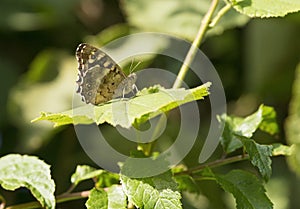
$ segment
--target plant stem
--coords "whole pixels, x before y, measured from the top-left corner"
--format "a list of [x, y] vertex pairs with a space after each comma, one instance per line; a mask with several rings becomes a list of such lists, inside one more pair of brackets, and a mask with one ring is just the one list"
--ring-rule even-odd
[[[66, 202], [68, 201], [80, 199], [86, 198], [89, 196], [90, 192], [91, 191], [83, 191], [81, 192], [65, 194], [57, 196], [56, 201], [56, 203]], [[41, 206], [39, 202], [35, 201], [36, 202], [30, 202], [22, 204], [15, 205], [7, 207], [5, 208], [8, 209], [28, 209], [41, 208]]]
[[221, 18], [223, 16], [230, 10], [232, 6], [231, 4], [227, 2], [225, 6], [220, 10], [219, 10], [217, 14], [213, 19], [209, 25], [209, 27], [214, 27], [218, 22]]
[[192, 174], [200, 171], [207, 167], [211, 168], [220, 166], [228, 164], [235, 162], [237, 162], [249, 159], [249, 155], [247, 154], [243, 154], [241, 155], [240, 155], [228, 158], [216, 160], [216, 161], [211, 162], [203, 164], [200, 165], [181, 172], [176, 173], [173, 175], [190, 175]]
[[173, 88], [179, 88], [181, 85], [195, 56], [200, 45], [206, 32], [208, 29], [214, 12], [218, 4], [219, 0], [212, 0], [212, 2], [207, 12], [203, 18], [201, 22], [201, 24], [197, 34], [194, 40], [182, 65], [175, 82], [173, 85]]
[[[207, 12], [203, 18], [202, 20], [196, 36], [190, 48], [180, 69], [177, 77], [176, 80], [173, 85], [173, 88], [179, 88], [181, 85], [184, 78], [188, 71], [189, 67], [191, 64], [203, 39], [204, 36], [209, 27], [213, 14], [218, 4], [219, 0], [212, 0], [212, 2]], [[149, 155], [152, 151], [155, 141], [154, 141], [150, 143], [142, 146], [146, 147], [147, 152]], [[164, 117], [160, 117], [160, 118], [157, 125], [156, 124], [155, 133], [151, 135], [155, 136], [157, 131], [161, 126], [161, 125], [165, 119]]]

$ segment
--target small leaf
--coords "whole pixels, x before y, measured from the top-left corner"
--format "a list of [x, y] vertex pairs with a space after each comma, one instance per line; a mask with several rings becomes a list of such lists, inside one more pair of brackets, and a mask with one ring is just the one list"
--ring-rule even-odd
[[260, 123], [259, 128], [261, 130], [272, 135], [273, 135], [279, 132], [279, 128], [276, 119], [276, 113], [273, 107], [265, 106], [266, 105], [262, 106], [261, 104], [260, 108], [262, 109], [262, 113], [263, 121]]
[[228, 192], [232, 193], [235, 199], [236, 199], [237, 209], [272, 209], [272, 203], [266, 195], [265, 192], [266, 192], [261, 182], [257, 178], [257, 177], [247, 172], [240, 170], [234, 170], [225, 175], [214, 175], [215, 178], [218, 184], [220, 184], [223, 189]]
[[274, 134], [278, 132], [278, 126], [276, 122], [276, 113], [273, 108], [267, 106], [261, 105], [256, 112], [244, 118], [224, 115], [218, 117], [218, 120], [225, 123], [224, 131], [221, 139], [221, 143], [223, 147], [225, 152], [228, 153], [232, 152], [237, 149], [242, 147], [242, 143], [239, 140], [235, 135], [244, 136], [242, 137], [252, 138], [253, 134], [258, 128], [270, 134]]
[[109, 187], [107, 192], [108, 198], [108, 209], [126, 209], [127, 207], [127, 201], [126, 196], [123, 191], [122, 187], [119, 185], [111, 185], [113, 186]]
[[[166, 112], [188, 102], [202, 99], [209, 94], [208, 89], [211, 84], [209, 82], [198, 87], [191, 89], [168, 89], [160, 88], [158, 92], [150, 93], [146, 89], [139, 93], [139, 96], [129, 100], [122, 100], [114, 101], [98, 106], [85, 105], [62, 113], [41, 113], [41, 116], [31, 121], [33, 122], [43, 120], [54, 122], [55, 126], [59, 126], [69, 124], [86, 124], [97, 123], [98, 125], [106, 122], [114, 126], [120, 125], [121, 127], [128, 128], [134, 123], [142, 123], [164, 112]], [[151, 86], [150, 89], [152, 91]]]
[[261, 174], [266, 181], [270, 178], [272, 171], [271, 164], [272, 162], [270, 156], [272, 156], [273, 145], [263, 145], [257, 144], [254, 140], [243, 137], [239, 137], [243, 144], [246, 150], [250, 157], [251, 163], [258, 168]]
[[78, 165], [75, 172], [71, 177], [71, 182], [76, 185], [82, 181], [96, 177], [102, 174], [107, 171], [105, 171], [100, 169], [98, 170], [92, 167], [85, 165]]
[[150, 209], [165, 209], [169, 208], [176, 209], [182, 208], [180, 200], [181, 196], [179, 192], [172, 190], [174, 183], [176, 184], [172, 179], [169, 172], [155, 177], [140, 179], [132, 179], [125, 176], [121, 174], [121, 180], [124, 192], [128, 197], [129, 201], [139, 208]]
[[175, 176], [175, 179], [178, 184], [178, 189], [181, 191], [187, 191], [193, 193], [199, 193], [199, 189], [198, 186], [195, 181], [191, 176], [187, 175], [177, 175], [179, 176]]
[[276, 144], [272, 144], [273, 148], [272, 153], [273, 156], [280, 156], [278, 155], [290, 156], [294, 153], [295, 149], [295, 145], [289, 146], [284, 145], [277, 143]]
[[296, 12], [300, 10], [300, 4], [299, 0], [271, 0], [273, 1], [265, 0], [230, 0], [232, 3], [234, 8], [238, 11], [250, 17], [262, 17], [260, 18], [269, 17], [281, 17], [286, 15], [289, 13]]
[[218, 119], [220, 122], [225, 124], [223, 133], [221, 137], [221, 143], [223, 148], [226, 153], [230, 153], [242, 147], [242, 143], [240, 141], [235, 135], [235, 130], [234, 132], [235, 127], [234, 120], [236, 120], [232, 117], [230, 117], [225, 114], [222, 115], [218, 117]]
[[107, 194], [103, 189], [99, 189], [93, 188], [90, 193], [89, 197], [85, 205], [86, 205], [87, 209], [108, 209], [108, 199]]
[[55, 198], [54, 196], [55, 186], [54, 182], [51, 178], [50, 170], [50, 166], [40, 160], [36, 157], [31, 156], [14, 154], [11, 154], [0, 158], [0, 183], [3, 188], [9, 190], [13, 191], [21, 187], [25, 187], [29, 189], [33, 195], [40, 203], [43, 207], [53, 209], [55, 208]]

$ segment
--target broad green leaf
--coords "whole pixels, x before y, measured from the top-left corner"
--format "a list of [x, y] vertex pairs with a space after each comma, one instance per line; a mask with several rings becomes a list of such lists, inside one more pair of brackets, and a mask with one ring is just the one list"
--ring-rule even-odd
[[273, 108], [268, 106], [260, 105], [259, 109], [254, 113], [244, 118], [224, 115], [218, 117], [219, 121], [225, 122], [225, 126], [223, 134], [221, 138], [221, 143], [226, 153], [229, 153], [237, 149], [242, 147], [242, 143], [239, 140], [235, 135], [243, 136], [248, 138], [252, 137], [253, 134], [258, 128], [270, 134], [274, 134], [278, 132], [278, 126], [276, 122], [276, 113]]
[[127, 200], [126, 195], [125, 195], [121, 186], [122, 185], [111, 185], [113, 186], [109, 187], [107, 192], [108, 198], [108, 209], [126, 209], [127, 207]]
[[271, 0], [273, 1], [267, 0], [229, 0], [231, 1], [234, 8], [238, 11], [250, 17], [262, 17], [260, 18], [269, 17], [280, 17], [284, 16], [289, 13], [296, 12], [300, 11], [300, 4], [299, 0]]
[[54, 182], [51, 178], [50, 170], [50, 166], [36, 157], [31, 156], [14, 154], [11, 154], [0, 158], [0, 183], [3, 188], [9, 190], [13, 191], [21, 187], [25, 187], [30, 190], [33, 195], [40, 203], [43, 207], [53, 209], [55, 208], [55, 198], [54, 196], [55, 186]]
[[181, 196], [179, 192], [172, 189], [176, 183], [171, 178], [170, 172], [154, 177], [142, 179], [132, 179], [125, 176], [121, 174], [121, 180], [124, 192], [127, 196], [129, 201], [139, 208], [150, 209], [164, 209], [171, 208], [173, 209], [182, 208], [180, 200]]
[[71, 182], [76, 185], [82, 181], [96, 177], [102, 174], [107, 171], [105, 171], [100, 169], [98, 170], [92, 167], [85, 165], [78, 165], [75, 172], [71, 177]]
[[273, 145], [263, 145], [257, 144], [254, 140], [243, 137], [239, 137], [242, 142], [246, 150], [250, 157], [251, 163], [258, 168], [261, 174], [266, 181], [270, 178], [272, 171], [271, 164], [272, 162], [270, 156], [272, 156]]
[[103, 189], [99, 189], [93, 188], [90, 192], [89, 198], [88, 199], [85, 205], [86, 205], [87, 209], [108, 209], [108, 199], [107, 194]]
[[164, 112], [166, 112], [188, 102], [202, 99], [209, 94], [208, 89], [211, 84], [209, 82], [198, 87], [189, 90], [183, 89], [165, 89], [161, 87], [152, 87], [142, 90], [135, 98], [128, 100], [119, 99], [119, 100], [108, 103], [98, 106], [85, 105], [62, 113], [41, 113], [41, 116], [33, 120], [33, 122], [43, 120], [47, 120], [53, 122], [57, 126], [68, 124], [89, 124], [94, 122], [99, 125], [106, 122], [114, 126], [120, 125], [121, 127], [128, 128], [134, 123], [142, 123]]
[[272, 203], [266, 195], [265, 192], [266, 192], [261, 182], [257, 177], [250, 173], [240, 170], [234, 170], [224, 175], [214, 175], [217, 182], [225, 191], [232, 193], [236, 201], [237, 209], [272, 209]]
[[300, 122], [300, 65], [299, 63], [295, 72], [295, 78], [293, 86], [292, 95], [292, 96], [289, 107], [289, 114], [285, 124], [286, 137], [287, 141], [290, 145], [294, 143], [294, 148], [293, 153], [288, 159], [289, 164], [292, 169], [299, 175], [300, 175], [300, 130], [299, 126]]
[[[192, 0], [163, 0], [165, 1], [155, 0], [150, 1], [146, 0], [124, 0], [121, 7], [125, 10], [127, 19], [130, 25], [132, 25], [144, 31], [152, 31], [161, 32], [178, 35], [193, 41], [202, 19], [209, 7], [211, 1], [203, 0], [196, 1]], [[222, 17], [221, 21], [215, 27], [210, 30], [210, 34], [220, 34], [226, 29], [244, 25], [248, 22], [249, 17], [240, 14], [232, 9]], [[225, 5], [224, 1], [220, 1], [218, 9]]]

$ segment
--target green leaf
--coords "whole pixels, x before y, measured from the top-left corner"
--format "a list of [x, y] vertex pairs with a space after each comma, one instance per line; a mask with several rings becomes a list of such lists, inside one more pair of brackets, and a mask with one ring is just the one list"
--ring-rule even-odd
[[289, 13], [296, 12], [300, 11], [300, 4], [299, 0], [271, 0], [273, 1], [267, 0], [229, 0], [233, 3], [233, 8], [242, 13], [250, 17], [262, 17], [260, 18], [269, 17], [280, 17], [284, 16]]
[[257, 144], [254, 140], [243, 137], [239, 137], [242, 142], [246, 150], [250, 157], [251, 163], [258, 168], [261, 174], [266, 181], [270, 178], [272, 171], [271, 164], [272, 162], [270, 156], [272, 156], [273, 145], [263, 145]]
[[237, 209], [272, 209], [272, 203], [266, 195], [265, 192], [266, 192], [263, 186], [261, 181], [255, 176], [247, 172], [240, 170], [234, 170], [225, 175], [214, 175], [217, 182], [225, 191], [232, 193], [235, 199], [236, 199]]
[[158, 176], [149, 178], [141, 179], [132, 179], [125, 176], [121, 174], [121, 179], [123, 190], [128, 197], [129, 201], [139, 208], [150, 209], [164, 209], [170, 208], [175, 209], [182, 208], [180, 200], [181, 196], [179, 192], [174, 190], [175, 183], [171, 176], [171, 172], [167, 172]]
[[228, 153], [232, 152], [237, 149], [242, 147], [242, 144], [240, 140], [234, 135], [235, 131], [234, 132], [235, 126], [235, 118], [227, 116], [228, 115], [224, 114], [220, 116], [219, 115], [218, 119], [220, 122], [225, 124], [224, 126], [224, 130], [221, 137], [221, 144], [225, 152]]
[[[136, 97], [129, 100], [118, 100], [98, 106], [85, 105], [62, 113], [41, 113], [41, 116], [33, 120], [32, 122], [43, 120], [47, 120], [53, 122], [57, 126], [68, 124], [89, 124], [94, 122], [99, 125], [106, 122], [114, 126], [120, 125], [121, 127], [128, 128], [134, 123], [142, 123], [164, 112], [166, 112], [188, 102], [202, 99], [209, 94], [208, 89], [211, 84], [209, 82], [198, 87], [191, 89], [165, 89], [161, 87], [152, 87], [142, 90]], [[157, 90], [153, 93], [153, 88]]]
[[259, 129], [269, 134], [273, 135], [278, 133], [279, 132], [279, 128], [276, 119], [276, 112], [273, 107], [266, 106], [261, 104], [260, 109], [262, 109], [262, 117], [263, 119], [259, 125]]
[[99, 189], [93, 188], [90, 192], [89, 198], [88, 199], [85, 205], [86, 205], [87, 209], [108, 209], [108, 199], [107, 194], [103, 189]]
[[71, 182], [76, 185], [82, 181], [96, 177], [102, 174], [107, 171], [105, 171], [100, 169], [98, 170], [92, 167], [85, 165], [78, 165], [75, 172], [71, 177]]
[[72, 176], [71, 178], [71, 182], [75, 185], [76, 185], [85, 180], [95, 178], [97, 179], [96, 188], [107, 187], [108, 187], [114, 184], [119, 183], [119, 175], [115, 173], [113, 173], [100, 169], [96, 169], [92, 167], [85, 165], [78, 165], [75, 172]]
[[180, 176], [175, 176], [175, 179], [178, 184], [178, 189], [181, 191], [187, 191], [193, 193], [199, 193], [199, 189], [198, 186], [195, 181], [191, 176], [187, 175], [178, 175]]
[[178, 189], [181, 191], [187, 191], [191, 193], [199, 193], [199, 189], [197, 184], [193, 178], [189, 175], [176, 175], [176, 173], [181, 173], [179, 172], [185, 171], [188, 169], [187, 167], [181, 164], [172, 168], [172, 171], [174, 178], [178, 185]]
[[13, 191], [21, 187], [25, 187], [29, 189], [33, 195], [40, 203], [43, 207], [48, 208], [55, 209], [55, 198], [54, 196], [55, 186], [54, 182], [51, 178], [50, 170], [50, 166], [36, 157], [31, 156], [14, 154], [10, 154], [0, 158], [0, 183], [3, 188], [9, 190]]
[[289, 146], [284, 145], [277, 143], [273, 144], [272, 143], [273, 148], [272, 152], [272, 156], [280, 156], [278, 155], [290, 156], [294, 153], [295, 149], [295, 145]]
[[249, 138], [253, 136], [253, 134], [258, 128], [270, 134], [274, 134], [278, 132], [278, 126], [276, 122], [276, 113], [273, 108], [268, 106], [260, 105], [259, 109], [254, 113], [244, 118], [224, 115], [218, 117], [219, 121], [224, 122], [225, 124], [224, 130], [223, 134], [221, 138], [221, 143], [226, 153], [230, 153], [237, 149], [242, 147], [242, 143], [239, 140], [235, 135], [243, 136]]
[[122, 187], [119, 185], [111, 185], [113, 186], [109, 187], [107, 192], [108, 198], [108, 209], [126, 209], [127, 207], [127, 200], [126, 196], [123, 191]]
[[[159, 0], [154, 0], [150, 1], [146, 0], [124, 0], [121, 5], [126, 14], [127, 19], [130, 25], [132, 25], [144, 31], [150, 31], [163, 32], [169, 34], [174, 34], [191, 40], [195, 37], [200, 24], [203, 17], [209, 8], [210, 2], [206, 0], [199, 0], [196, 2], [193, 0], [167, 0], [163, 1]], [[247, 16], [241, 15], [239, 13], [232, 9], [224, 15], [219, 23], [208, 32], [215, 35], [221, 33], [226, 29], [244, 25], [248, 22], [249, 18]], [[218, 10], [226, 4], [221, 0], [218, 7]]]

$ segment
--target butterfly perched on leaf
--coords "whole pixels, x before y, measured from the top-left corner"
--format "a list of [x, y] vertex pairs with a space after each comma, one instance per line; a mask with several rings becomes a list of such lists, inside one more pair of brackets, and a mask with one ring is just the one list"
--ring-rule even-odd
[[133, 91], [133, 89], [138, 89], [135, 85], [137, 78], [135, 72], [127, 76], [125, 74], [115, 61], [111, 58], [105, 53], [99, 49], [88, 44], [82, 42], [77, 48], [76, 52], [76, 56], [78, 63], [78, 77], [77, 81], [78, 87], [77, 92], [82, 96], [82, 101], [96, 105], [109, 101], [114, 98], [120, 97]]

